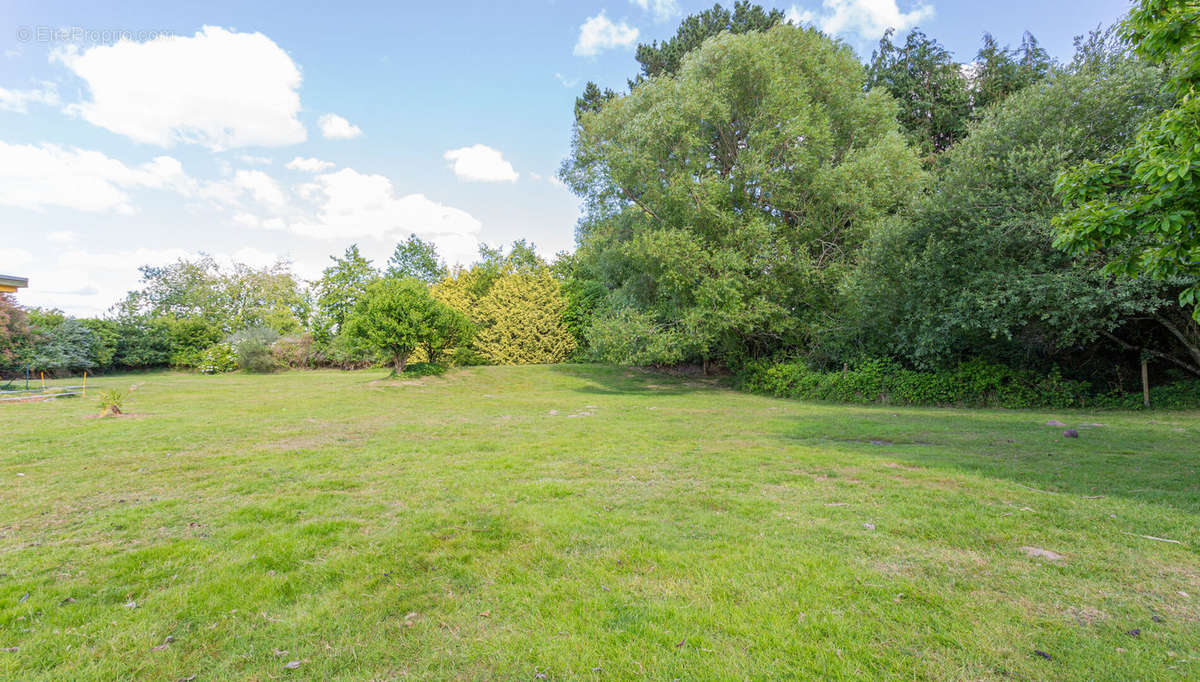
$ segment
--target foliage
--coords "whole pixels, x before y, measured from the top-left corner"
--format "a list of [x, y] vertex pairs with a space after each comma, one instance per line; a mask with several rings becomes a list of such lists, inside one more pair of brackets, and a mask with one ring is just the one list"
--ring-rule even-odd
[[101, 392], [98, 405], [101, 409], [101, 416], [113, 416], [121, 414], [122, 410], [127, 394], [121, 390], [115, 389], [108, 389]]
[[29, 346], [33, 340], [33, 335], [28, 324], [28, 317], [26, 311], [18, 305], [13, 297], [6, 293], [0, 293], [0, 369], [5, 369], [19, 367], [27, 354]]
[[228, 341], [236, 356], [238, 368], [250, 372], [270, 372], [278, 369], [278, 365], [271, 351], [273, 345], [280, 336], [274, 330], [267, 327], [251, 327], [242, 330], [230, 337]]
[[320, 364], [321, 358], [315, 347], [314, 339], [311, 334], [301, 334], [296, 336], [280, 338], [271, 346], [271, 353], [277, 365], [297, 369], [304, 369], [316, 367]]
[[117, 310], [119, 316], [143, 315], [191, 320], [215, 329], [218, 335], [253, 326], [265, 326], [282, 333], [294, 332], [302, 327], [308, 315], [305, 298], [295, 277], [286, 262], [279, 262], [271, 266], [256, 268], [237, 261], [225, 269], [207, 254], [193, 260], [181, 259], [169, 266], [141, 266], [142, 288], [129, 293]]
[[445, 304], [433, 298], [427, 286], [414, 279], [398, 279], [387, 277], [371, 283], [346, 321], [346, 333], [364, 347], [371, 349], [392, 364], [396, 373], [403, 372], [410, 354], [423, 344], [443, 349], [448, 342], [445, 338], [461, 332], [459, 316], [453, 311], [447, 312]]
[[238, 356], [232, 344], [227, 342], [222, 342], [214, 344], [202, 352], [196, 365], [196, 369], [202, 374], [216, 374], [234, 371], [238, 368]]
[[941, 44], [915, 29], [908, 34], [903, 45], [898, 47], [893, 42], [894, 31], [890, 28], [881, 39], [873, 55], [867, 72], [866, 87], [883, 89], [895, 98], [900, 107], [899, 122], [915, 145], [928, 157], [944, 151], [964, 137], [971, 112], [970, 92], [959, 65]]
[[[1142, 407], [1142, 394], [1097, 391], [1090, 383], [1064, 379], [1057, 370], [1040, 373], [974, 360], [946, 370], [920, 372], [907, 369], [890, 360], [869, 360], [842, 371], [820, 371], [801, 361], [780, 362], [754, 361], [747, 364], [738, 379], [746, 390], [783, 397], [851, 403], [874, 403], [902, 405], [1021, 408]], [[1200, 408], [1200, 381], [1189, 381], [1155, 387], [1151, 405], [1169, 409]]]
[[346, 249], [342, 257], [330, 256], [333, 264], [324, 270], [321, 278], [315, 283], [316, 299], [316, 310], [319, 320], [330, 328], [330, 333], [337, 333], [369, 286], [379, 276], [369, 260], [362, 256], [356, 244]]
[[[884, 92], [862, 92], [863, 70], [850, 49], [813, 30], [780, 25], [767, 32], [717, 36], [687, 55], [677, 77], [651, 79], [594, 113], [585, 114], [576, 125], [572, 156], [565, 162], [560, 176], [585, 202], [587, 214], [580, 225], [579, 265], [610, 291], [603, 315], [626, 316], [682, 344], [675, 348], [657, 342], [644, 347], [664, 350], [657, 359], [641, 355], [641, 361], [666, 362], [759, 353], [801, 340], [817, 312], [827, 307], [840, 272], [880, 218], [906, 210], [925, 180], [919, 162], [896, 129], [894, 104]], [[628, 362], [629, 357], [605, 356], [609, 361]]]
[[120, 342], [121, 333], [119, 324], [114, 320], [87, 318], [78, 320], [80, 324], [90, 332], [89, 360], [93, 368], [100, 370], [109, 368], [113, 365]]
[[1053, 61], [1031, 33], [1025, 32], [1020, 46], [1015, 51], [1000, 46], [991, 34], [985, 33], [983, 37], [983, 45], [977, 54], [971, 75], [971, 88], [972, 106], [978, 112], [1047, 77], [1053, 65]]
[[1067, 209], [1056, 221], [1059, 232], [1056, 245], [1075, 255], [1098, 254], [1107, 261], [1107, 271], [1133, 277], [1144, 276], [1166, 281], [1181, 280], [1186, 284], [1179, 294], [1179, 304], [1193, 307], [1193, 318], [1200, 323], [1200, 92], [1200, 5], [1193, 0], [1143, 0], [1131, 12], [1121, 28], [1125, 38], [1138, 54], [1169, 69], [1171, 90], [1178, 96], [1177, 104], [1144, 123], [1133, 141], [1103, 160], [1089, 160], [1061, 174], [1055, 190]]
[[[1145, 119], [1163, 106], [1158, 69], [1120, 54], [1077, 58], [1075, 67], [1055, 71], [1044, 84], [1015, 93], [971, 127], [969, 137], [942, 156], [935, 190], [910, 219], [898, 220], [877, 231], [866, 244], [858, 266], [843, 286], [842, 315], [828, 322], [828, 332], [814, 356], [831, 361], [858, 356], [895, 356], [916, 367], [948, 367], [975, 356], [1018, 366], [1043, 366], [1096, 343], [1137, 346], [1163, 357], [1186, 360], [1188, 353], [1168, 327], [1184, 325], [1170, 311], [1171, 288], [1145, 279], [1112, 279], [1094, 261], [1072, 258], [1053, 247], [1054, 181], [1061, 169], [1088, 159], [1102, 158], [1123, 144]], [[1080, 46], [1083, 50], [1104, 49], [1103, 39]]]
[[[631, 90], [649, 78], [661, 76], [672, 76], [677, 73], [685, 56], [697, 48], [707, 39], [725, 32], [736, 34], [767, 30], [775, 25], [783, 22], [785, 15], [782, 10], [775, 9], [767, 10], [746, 0], [736, 0], [732, 12], [717, 4], [710, 9], [686, 17], [681, 23], [675, 35], [662, 43], [638, 44], [635, 56], [641, 67], [640, 73], [628, 83]], [[575, 103], [575, 115], [577, 120], [585, 113], [600, 111], [605, 103], [618, 97], [618, 93], [610, 89], [601, 90], [594, 82], [589, 81]]]
[[93, 359], [96, 340], [92, 332], [77, 319], [66, 317], [57, 312], [31, 311], [30, 322], [36, 334], [41, 337], [28, 360], [31, 370], [53, 373], [66, 373], [91, 369], [95, 366]]
[[684, 18], [674, 36], [664, 41], [638, 45], [635, 57], [642, 69], [637, 81], [657, 76], [677, 74], [686, 55], [700, 47], [706, 39], [725, 33], [737, 34], [765, 31], [784, 21], [785, 13], [778, 9], [766, 9], [747, 0], [736, 0], [732, 12], [719, 5]]
[[562, 294], [560, 284], [548, 269], [544, 268], [535, 273], [514, 272], [501, 276], [479, 302], [476, 314], [478, 328], [475, 348], [490, 362], [496, 364], [544, 364], [561, 362], [567, 359], [575, 349], [575, 342], [562, 317], [568, 304]]
[[415, 362], [407, 365], [403, 372], [403, 376], [417, 378], [431, 376], [439, 376], [445, 373], [447, 369], [446, 365], [427, 362]]
[[437, 253], [436, 246], [431, 242], [424, 241], [415, 235], [411, 235], [408, 239], [398, 244], [388, 262], [386, 273], [389, 277], [404, 278], [413, 278], [428, 284], [432, 284], [444, 278], [448, 273], [447, 267]]
[[116, 319], [119, 335], [119, 340], [114, 354], [113, 365], [120, 368], [138, 368], [155, 367], [167, 365], [174, 351], [172, 344], [172, 322], [165, 318], [156, 318], [145, 315], [124, 315]]

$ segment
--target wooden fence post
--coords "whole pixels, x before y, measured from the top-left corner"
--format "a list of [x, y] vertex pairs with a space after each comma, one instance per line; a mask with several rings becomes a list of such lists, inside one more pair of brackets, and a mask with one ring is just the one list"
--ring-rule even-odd
[[1143, 395], [1143, 401], [1144, 407], [1149, 408], [1151, 404], [1148, 374], [1148, 364], [1147, 360], [1144, 356], [1141, 361], [1141, 372]]

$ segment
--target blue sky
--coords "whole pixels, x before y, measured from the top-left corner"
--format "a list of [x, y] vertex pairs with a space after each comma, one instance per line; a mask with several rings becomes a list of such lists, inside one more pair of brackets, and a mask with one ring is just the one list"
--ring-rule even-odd
[[[618, 89], [636, 70], [632, 45], [670, 36], [682, 17], [712, 3], [665, 0], [617, 0], [573, 2], [350, 3], [244, 2], [169, 3], [0, 1], [0, 272], [31, 277], [21, 302], [85, 314], [100, 314], [137, 282], [136, 266], [204, 252], [261, 265], [285, 256], [303, 276], [311, 277], [353, 241], [379, 262], [411, 231], [436, 241], [450, 260], [468, 261], [481, 240], [492, 244], [530, 237], [546, 255], [572, 247], [578, 202], [552, 178], [568, 150], [574, 98], [588, 79]], [[974, 55], [984, 30], [1014, 46], [1029, 29], [1058, 60], [1069, 60], [1073, 36], [1120, 19], [1128, 9], [1127, 0], [974, 2], [883, 0], [812, 0], [775, 5], [853, 45], [865, 60], [885, 26], [920, 27], [965, 61]]]

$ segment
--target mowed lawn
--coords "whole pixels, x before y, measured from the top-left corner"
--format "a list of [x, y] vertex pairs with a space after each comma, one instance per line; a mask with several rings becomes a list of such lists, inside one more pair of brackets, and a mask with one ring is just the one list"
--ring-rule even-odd
[[[25, 680], [406, 679], [1175, 679], [1200, 677], [1200, 412], [1095, 413], [850, 407], [779, 400], [739, 393], [714, 382], [604, 366], [466, 368], [419, 380], [385, 380], [381, 371], [205, 376], [155, 372], [90, 381], [88, 398], [0, 406], [0, 678]], [[94, 419], [97, 387], [135, 387], [119, 419]], [[1065, 439], [1050, 418], [1078, 428], [1080, 439]]]

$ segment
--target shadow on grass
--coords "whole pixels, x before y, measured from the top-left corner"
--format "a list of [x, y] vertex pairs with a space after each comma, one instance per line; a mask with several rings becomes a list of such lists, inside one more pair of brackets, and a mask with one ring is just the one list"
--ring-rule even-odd
[[679, 375], [647, 368], [633, 367], [617, 367], [605, 365], [580, 364], [576, 365], [555, 365], [554, 372], [590, 382], [574, 390], [580, 393], [614, 395], [676, 395], [727, 387], [728, 381], [718, 377]]
[[785, 440], [813, 445], [823, 441], [838, 449], [920, 467], [961, 472], [999, 479], [1041, 491], [1086, 496], [1118, 496], [1193, 513], [1200, 513], [1200, 453], [1193, 430], [1175, 431], [1160, 425], [1128, 423], [1128, 419], [1113, 420], [1109, 425], [1087, 427], [1079, 425], [1079, 439], [1065, 438], [1062, 428], [1045, 426], [1043, 414], [1033, 412], [955, 411], [872, 409], [853, 406], [815, 405], [813, 416], [801, 415], [779, 436]]

